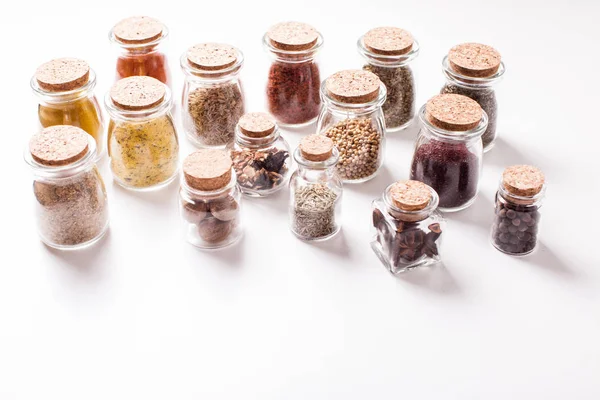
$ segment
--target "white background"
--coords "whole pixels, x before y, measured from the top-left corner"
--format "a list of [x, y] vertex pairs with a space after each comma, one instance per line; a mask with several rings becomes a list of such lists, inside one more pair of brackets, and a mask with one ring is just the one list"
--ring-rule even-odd
[[[0, 278], [0, 399], [9, 399], [503, 399], [600, 399], [600, 285], [598, 193], [598, 53], [600, 7], [598, 1], [348, 1], [344, 2], [308, 1], [183, 2], [169, 1], [35, 2], [21, 1], [5, 4], [0, 19], [2, 42], [2, 168]], [[28, 81], [38, 65], [52, 58], [70, 56], [87, 59], [98, 74], [97, 96], [102, 100], [114, 77], [114, 54], [107, 40], [108, 29], [122, 17], [144, 14], [159, 18], [171, 28], [170, 55], [176, 98], [180, 96], [182, 75], [178, 64], [179, 56], [189, 45], [204, 41], [223, 41], [240, 47], [247, 57], [243, 75], [249, 110], [261, 111], [269, 59], [261, 47], [261, 36], [272, 23], [293, 19], [312, 23], [326, 38], [321, 56], [323, 77], [338, 70], [362, 66], [354, 46], [358, 37], [372, 27], [392, 24], [410, 29], [423, 48], [414, 66], [418, 74], [418, 106], [440, 90], [443, 80], [440, 60], [452, 45], [470, 40], [490, 44], [501, 51], [508, 71], [498, 87], [500, 137], [494, 150], [486, 155], [479, 199], [470, 209], [448, 217], [443, 267], [391, 277], [369, 249], [370, 202], [392, 181], [407, 178], [416, 129], [389, 135], [385, 167], [374, 181], [345, 188], [343, 230], [335, 239], [318, 245], [299, 242], [288, 230], [287, 191], [268, 199], [244, 201], [245, 237], [237, 247], [207, 254], [185, 243], [180, 235], [176, 183], [158, 193], [134, 194], [114, 186], [106, 162], [102, 166], [110, 197], [111, 227], [106, 239], [93, 248], [78, 253], [61, 253], [42, 246], [36, 235], [32, 210], [31, 175], [22, 159], [22, 147], [36, 128], [36, 103]], [[515, 163], [530, 163], [544, 169], [549, 183], [538, 252], [526, 258], [511, 258], [496, 251], [488, 242], [494, 195], [502, 168]], [[284, 133], [293, 147], [310, 129]], [[182, 157], [192, 148], [182, 139]]]

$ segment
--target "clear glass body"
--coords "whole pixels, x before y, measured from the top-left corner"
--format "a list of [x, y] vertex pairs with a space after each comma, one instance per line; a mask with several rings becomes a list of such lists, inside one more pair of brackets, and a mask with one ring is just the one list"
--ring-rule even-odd
[[381, 197], [372, 202], [372, 236], [371, 247], [385, 267], [393, 274], [397, 274], [413, 268], [435, 264], [441, 260], [440, 250], [442, 235], [445, 229], [445, 221], [437, 209], [438, 197], [435, 191], [431, 189], [432, 199], [427, 207], [418, 211], [405, 211], [396, 207], [390, 200], [390, 184]]
[[299, 149], [294, 152], [294, 158], [299, 166], [290, 179], [290, 200], [289, 209], [291, 230], [299, 238], [306, 241], [321, 241], [329, 239], [339, 232], [341, 225], [341, 217], [342, 183], [335, 168], [339, 158], [338, 152], [335, 148], [332, 155], [328, 160], [321, 162], [315, 162], [307, 160], [303, 157]]
[[487, 126], [487, 118], [484, 111], [480, 124], [472, 130], [460, 132], [443, 130], [432, 125], [425, 116], [425, 104], [419, 112], [421, 127], [415, 146], [411, 167], [410, 179], [420, 181], [432, 187], [439, 194], [439, 209], [446, 212], [458, 211], [467, 208], [475, 201], [478, 191], [482, 167], [482, 161], [483, 149], [481, 137]]
[[221, 189], [213, 191], [201, 191], [191, 188], [182, 178], [180, 192], [180, 212], [183, 224], [184, 232], [187, 241], [197, 247], [207, 249], [216, 249], [231, 245], [239, 240], [242, 234], [241, 215], [241, 193], [236, 182], [235, 174], [232, 172], [232, 178], [227, 186]]
[[328, 93], [324, 81], [321, 86], [321, 96], [323, 103], [317, 124], [317, 132], [331, 138], [334, 142], [339, 152], [339, 160], [336, 167], [339, 175], [344, 183], [358, 183], [370, 180], [375, 176], [384, 162], [386, 126], [382, 108], [386, 98], [386, 89], [382, 82], [377, 98], [370, 102], [359, 104], [348, 104], [339, 102], [331, 98]]

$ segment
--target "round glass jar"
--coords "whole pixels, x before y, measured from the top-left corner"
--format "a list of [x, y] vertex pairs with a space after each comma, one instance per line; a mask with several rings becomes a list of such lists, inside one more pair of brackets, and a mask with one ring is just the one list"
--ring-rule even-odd
[[181, 57], [181, 67], [185, 75], [185, 79], [182, 98], [182, 120], [184, 129], [191, 142], [200, 147], [223, 147], [233, 142], [234, 138], [235, 128], [239, 119], [245, 112], [245, 101], [239, 77], [239, 73], [243, 65], [244, 59], [242, 52], [236, 48], [225, 44], [211, 43], [203, 43], [190, 47]]
[[346, 183], [358, 183], [372, 179], [376, 175], [384, 161], [385, 147], [385, 135], [386, 127], [382, 109], [386, 96], [386, 88], [376, 75], [370, 72], [361, 70], [346, 70], [337, 73], [326, 79], [321, 86], [321, 96], [323, 103], [317, 124], [317, 132], [332, 139], [339, 153], [339, 160], [336, 167], [340, 178]]
[[296, 22], [283, 22], [270, 28], [263, 38], [263, 45], [274, 60], [270, 66], [266, 88], [267, 109], [281, 126], [297, 127], [307, 125], [315, 121], [319, 113], [321, 101], [319, 92], [321, 83], [319, 67], [315, 59], [323, 44], [323, 36], [311, 26], [307, 24]]

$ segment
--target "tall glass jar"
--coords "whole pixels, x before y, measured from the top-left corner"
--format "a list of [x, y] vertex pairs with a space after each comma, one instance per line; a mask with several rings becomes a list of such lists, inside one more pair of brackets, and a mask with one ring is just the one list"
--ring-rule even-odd
[[494, 87], [503, 77], [505, 70], [504, 64], [501, 60], [500, 53], [490, 46], [474, 43], [465, 43], [452, 48], [449, 53], [443, 60], [442, 65], [444, 74], [446, 78], [446, 83], [440, 93], [450, 93], [463, 95], [469, 97], [479, 103], [488, 116], [488, 126], [482, 137], [484, 152], [491, 150], [494, 145], [497, 134], [497, 118], [498, 106]]
[[34, 176], [33, 189], [35, 200], [35, 210], [38, 232], [42, 242], [51, 247], [64, 250], [86, 247], [98, 241], [107, 231], [109, 222], [107, 196], [103, 180], [96, 166], [96, 142], [84, 131], [74, 126], [56, 125], [45, 129], [33, 136], [25, 153], [25, 159], [31, 168]]
[[322, 135], [310, 135], [303, 138], [293, 155], [299, 167], [290, 179], [290, 223], [292, 232], [299, 238], [306, 241], [323, 241], [332, 237], [341, 229], [341, 213], [342, 183], [335, 168], [339, 158], [339, 154], [332, 140]]
[[413, 121], [415, 113], [415, 103], [416, 95], [415, 74], [411, 66], [412, 62], [419, 54], [419, 44], [408, 31], [393, 27], [380, 27], [371, 30], [361, 37], [357, 44], [359, 53], [366, 62], [362, 69], [375, 73], [387, 88], [387, 98], [382, 107], [385, 119], [387, 131], [397, 131], [407, 128]]
[[231, 159], [226, 151], [221, 149], [201, 149], [189, 155], [184, 161], [180, 192], [180, 209], [186, 240], [193, 245], [205, 249], [214, 249], [228, 246], [239, 240], [242, 234], [241, 217], [241, 193], [236, 183], [236, 178]]
[[465, 96], [450, 94], [441, 94], [432, 98], [421, 109], [419, 113], [421, 128], [416, 143], [412, 161], [410, 179], [420, 181], [430, 186], [439, 194], [439, 209], [448, 212], [457, 211], [467, 208], [475, 201], [481, 175], [483, 150], [481, 137], [487, 126], [487, 115], [476, 102]]
[[536, 167], [525, 165], [510, 166], [504, 170], [495, 201], [495, 218], [492, 228], [492, 243], [499, 251], [512, 255], [525, 255], [533, 252], [536, 246], [540, 220], [541, 216], [539, 210], [542, 204], [546, 189], [545, 178], [542, 172]]
[[266, 91], [267, 99], [267, 108], [281, 126], [292, 126], [296, 127], [306, 125], [315, 121], [319, 113], [321, 101], [319, 94], [321, 81], [319, 67], [315, 59], [323, 44], [323, 37], [316, 29], [307, 24], [296, 22], [285, 22], [274, 25], [263, 37], [263, 45], [273, 59], [269, 72]]
[[437, 209], [439, 199], [435, 190], [421, 182], [408, 180], [397, 182], [387, 187], [382, 196], [372, 202], [372, 226], [373, 238], [371, 242], [371, 247], [380, 260], [393, 275], [413, 268], [435, 264], [441, 260], [439, 249], [441, 244], [442, 234], [445, 229], [445, 221]]
[[170, 71], [166, 54], [167, 40], [169, 32], [166, 26], [156, 19], [144, 16], [136, 16], [124, 19], [115, 25], [109, 33], [109, 40], [114, 44], [118, 51], [118, 55], [116, 63], [116, 80], [134, 76], [148, 76], [156, 79], [171, 87], [171, 80]]
[[128, 189], [137, 190], [148, 190], [160, 188], [168, 184], [176, 177], [179, 158], [179, 146], [177, 132], [171, 113], [172, 104], [171, 93], [168, 87], [156, 79], [149, 77], [136, 76], [122, 79], [114, 84], [105, 99], [105, 106], [111, 118], [108, 131], [108, 149], [111, 168], [115, 182]]
[[239, 73], [244, 61], [242, 52], [236, 48], [225, 44], [211, 43], [203, 43], [190, 47], [181, 57], [181, 67], [185, 75], [185, 80], [182, 99], [182, 118], [184, 129], [192, 143], [201, 147], [223, 147], [233, 142], [235, 130], [238, 121], [245, 111], [245, 101], [239, 77]]
[[235, 141], [228, 146], [237, 178], [238, 184], [245, 195], [256, 197], [267, 196], [281, 189], [289, 178], [291, 160], [289, 146], [285, 139], [281, 136], [279, 128], [271, 116], [265, 113], [247, 113], [241, 117], [236, 128]]
[[332, 139], [339, 152], [339, 161], [336, 168], [341, 179], [346, 183], [354, 183], [363, 182], [371, 179], [376, 175], [384, 160], [385, 140], [386, 127], [382, 107], [386, 99], [386, 88], [376, 75], [370, 72], [361, 70], [345, 70], [332, 75], [324, 81], [321, 87], [321, 94], [323, 105], [318, 119], [317, 128], [318, 132]]
[[96, 141], [97, 157], [103, 155], [104, 145], [104, 127], [102, 113], [94, 91], [96, 84], [96, 76], [94, 72], [85, 61], [73, 58], [63, 58], [52, 60], [40, 66], [31, 80], [31, 87], [38, 98], [38, 115], [40, 124], [42, 128], [58, 125], [69, 125], [78, 127], [84, 130]]

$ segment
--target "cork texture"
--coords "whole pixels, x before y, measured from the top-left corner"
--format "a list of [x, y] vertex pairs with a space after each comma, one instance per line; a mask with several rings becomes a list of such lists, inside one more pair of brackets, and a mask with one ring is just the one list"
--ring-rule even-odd
[[306, 160], [317, 162], [324, 161], [330, 158], [332, 154], [334, 143], [331, 139], [323, 135], [313, 134], [304, 137], [301, 141], [299, 147], [302, 155]]
[[196, 68], [210, 71], [224, 69], [234, 64], [237, 60], [237, 49], [234, 47], [226, 44], [216, 43], [201, 43], [190, 47], [187, 52], [187, 57], [189, 64]]
[[501, 61], [501, 55], [497, 50], [490, 46], [477, 43], [465, 43], [456, 46], [451, 49], [448, 54], [448, 60], [452, 69], [460, 74], [471, 77], [487, 77], [495, 74], [499, 69]]
[[406, 180], [402, 181], [399, 181], [393, 184], [390, 190], [390, 196], [394, 205], [400, 209], [406, 211], [416, 211], [424, 209], [430, 202], [432, 197], [430, 189], [427, 185], [421, 182], [412, 180]]
[[318, 40], [318, 33], [316, 29], [310, 25], [298, 22], [285, 22], [274, 25], [267, 31], [267, 37], [273, 46], [282, 50], [295, 51], [308, 49], [314, 46]]
[[113, 28], [113, 34], [118, 41], [128, 44], [141, 44], [150, 42], [158, 38], [162, 35], [165, 26], [159, 21], [153, 18], [144, 16], [133, 16], [125, 19], [117, 23]]
[[219, 149], [201, 149], [187, 156], [183, 164], [184, 179], [190, 187], [197, 190], [208, 191], [217, 190], [226, 186], [231, 181], [232, 167], [232, 161], [227, 151]]
[[426, 116], [430, 123], [439, 128], [452, 131], [466, 131], [474, 128], [478, 126], [483, 116], [483, 111], [480, 105], [475, 101], [466, 96], [455, 94], [441, 94], [432, 98], [427, 102], [426, 109]]
[[270, 135], [275, 129], [275, 122], [272, 117], [268, 114], [260, 112], [251, 112], [243, 115], [240, 119], [238, 125], [241, 132], [250, 137], [254, 137], [258, 138]]
[[502, 176], [502, 184], [509, 193], [519, 196], [528, 197], [534, 196], [541, 191], [545, 182], [545, 177], [541, 170], [536, 167], [527, 165], [515, 165], [505, 169]]
[[57, 125], [43, 129], [40, 133], [33, 136], [29, 143], [30, 154], [35, 161], [43, 165], [50, 166], [62, 166], [70, 164], [84, 157], [88, 150], [88, 134], [83, 130], [77, 127], [64, 125]]
[[371, 30], [366, 33], [363, 38], [363, 43], [367, 49], [374, 53], [384, 55], [402, 55], [408, 53], [412, 48], [414, 43], [414, 39], [410, 32], [400, 28], [394, 27], [379, 27]]
[[341, 102], [354, 104], [368, 102], [377, 98], [379, 93], [381, 82], [377, 76], [371, 72], [362, 70], [346, 70], [335, 73], [326, 80], [326, 89], [330, 97]]
[[67, 91], [76, 89], [85, 85], [89, 79], [90, 68], [87, 62], [76, 58], [58, 58], [50, 61], [39, 66], [35, 73], [35, 77], [40, 87], [49, 91]]
[[113, 102], [120, 108], [131, 111], [149, 109], [159, 104], [163, 101], [166, 94], [166, 88], [163, 83], [154, 78], [146, 76], [134, 76], [118, 80], [112, 87], [110, 91], [110, 96]]

